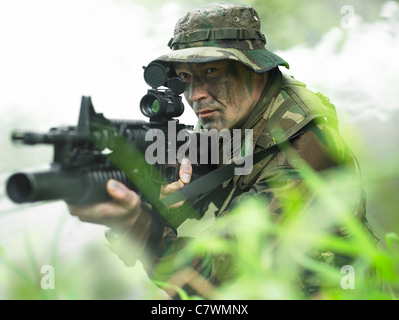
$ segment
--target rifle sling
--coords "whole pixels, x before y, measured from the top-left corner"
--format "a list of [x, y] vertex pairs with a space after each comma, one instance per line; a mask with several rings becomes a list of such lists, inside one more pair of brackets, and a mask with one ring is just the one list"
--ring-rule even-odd
[[[234, 176], [234, 169], [242, 166], [233, 162], [225, 165], [195, 180], [181, 189], [165, 197], [161, 201], [165, 207], [169, 206], [180, 201], [190, 199], [200, 195], [210, 194], [221, 184]], [[302, 129], [298, 131], [288, 138], [277, 143], [269, 147], [249, 155], [243, 158], [244, 160], [247, 158], [252, 157], [254, 165], [270, 154], [283, 147], [290, 141], [299, 136], [308, 130], [309, 125], [305, 125]], [[165, 218], [171, 226], [175, 228], [181, 224], [188, 217], [184, 216], [184, 211], [172, 217], [165, 217]]]

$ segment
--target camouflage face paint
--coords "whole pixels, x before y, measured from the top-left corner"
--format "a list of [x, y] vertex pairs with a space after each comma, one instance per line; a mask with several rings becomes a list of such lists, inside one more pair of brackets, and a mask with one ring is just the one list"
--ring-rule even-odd
[[184, 95], [198, 117], [200, 122], [205, 129], [210, 129], [214, 128], [218, 130], [238, 128], [245, 121], [256, 104], [259, 98], [265, 83], [265, 78], [249, 70], [243, 65], [239, 63], [226, 60], [212, 62], [201, 64], [175, 64], [176, 73], [188, 84]]

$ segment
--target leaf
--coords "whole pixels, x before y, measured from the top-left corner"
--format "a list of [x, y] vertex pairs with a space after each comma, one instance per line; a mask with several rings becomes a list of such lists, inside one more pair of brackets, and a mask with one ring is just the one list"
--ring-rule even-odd
[[390, 252], [391, 254], [391, 249], [392, 241], [399, 243], [399, 236], [394, 232], [390, 232], [385, 235], [387, 247], [388, 252]]

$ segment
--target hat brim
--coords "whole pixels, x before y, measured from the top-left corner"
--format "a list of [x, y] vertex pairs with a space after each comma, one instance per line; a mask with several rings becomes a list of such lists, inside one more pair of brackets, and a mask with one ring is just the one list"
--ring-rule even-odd
[[273, 53], [265, 49], [238, 50], [233, 48], [211, 47], [193, 47], [179, 50], [173, 50], [168, 53], [157, 58], [156, 61], [174, 63], [205, 63], [214, 61], [227, 59], [241, 62], [257, 73], [265, 72], [274, 68], [280, 65], [284, 66], [288, 69], [289, 65], [285, 60]]

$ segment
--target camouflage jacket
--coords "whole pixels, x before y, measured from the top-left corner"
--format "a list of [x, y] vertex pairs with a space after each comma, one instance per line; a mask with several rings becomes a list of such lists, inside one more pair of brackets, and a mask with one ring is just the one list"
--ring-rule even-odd
[[[286, 206], [296, 201], [305, 202], [311, 199], [308, 188], [304, 182], [303, 176], [299, 174], [304, 167], [308, 166], [318, 173], [328, 169], [342, 167], [350, 167], [357, 173], [357, 161], [339, 133], [335, 108], [325, 96], [309, 91], [304, 84], [283, 74], [277, 68], [271, 71], [268, 83], [252, 116], [258, 119], [252, 128], [254, 152], [274, 145], [300, 132], [299, 136], [291, 140], [291, 150], [293, 154], [279, 148], [254, 165], [251, 174], [233, 177], [214, 192], [207, 207], [219, 219], [227, 215], [246, 196], [253, 195], [263, 200], [272, 218], [277, 221], [284, 215]], [[175, 234], [171, 228], [165, 228], [163, 237], [157, 249], [143, 265], [151, 278], [158, 283], [169, 284], [163, 287], [171, 296], [176, 297], [176, 286], [203, 296], [209, 296], [209, 288], [234, 278], [241, 265], [232, 259], [230, 253], [193, 257], [184, 263], [176, 262], [179, 252], [185, 248], [190, 238]], [[365, 197], [361, 187], [354, 198], [354, 215], [369, 229], [365, 215]], [[337, 230], [344, 235], [344, 230]], [[300, 192], [289, 192], [293, 190]], [[287, 203], [287, 198], [291, 197]], [[229, 237], [234, 235], [224, 235]]]

